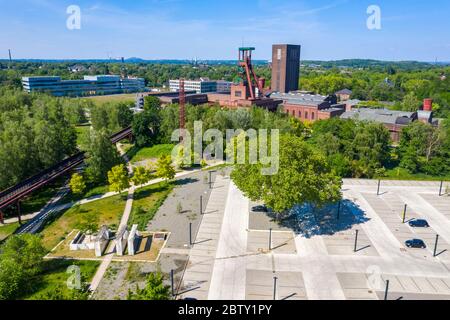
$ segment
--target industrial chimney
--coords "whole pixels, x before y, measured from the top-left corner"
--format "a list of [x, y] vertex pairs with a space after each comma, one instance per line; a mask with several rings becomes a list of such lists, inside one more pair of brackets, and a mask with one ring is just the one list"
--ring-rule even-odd
[[424, 111], [434, 111], [432, 110], [433, 108], [433, 100], [431, 99], [424, 99], [423, 108]]

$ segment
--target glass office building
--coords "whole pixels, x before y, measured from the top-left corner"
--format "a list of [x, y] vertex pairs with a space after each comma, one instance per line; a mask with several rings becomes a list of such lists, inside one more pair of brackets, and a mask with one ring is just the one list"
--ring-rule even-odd
[[74, 97], [96, 95], [103, 95], [140, 92], [145, 91], [145, 80], [142, 78], [121, 78], [120, 76], [110, 75], [99, 75], [97, 76], [85, 76], [83, 80], [61, 80], [61, 77], [56, 76], [46, 77], [23, 77], [22, 82], [24, 90], [28, 92], [39, 92], [48, 93], [54, 96], [69, 96]]

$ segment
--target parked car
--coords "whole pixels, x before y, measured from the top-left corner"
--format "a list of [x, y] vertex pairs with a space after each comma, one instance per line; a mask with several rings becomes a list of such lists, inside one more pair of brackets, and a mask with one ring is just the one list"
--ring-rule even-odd
[[269, 210], [266, 206], [262, 205], [257, 205], [259, 206], [255, 206], [250, 209], [254, 212], [261, 212], [265, 213], [269, 212]]
[[409, 224], [411, 227], [422, 228], [428, 228], [430, 227], [427, 221], [423, 219], [416, 219], [411, 221], [410, 220]]
[[405, 245], [409, 248], [420, 248], [425, 249], [426, 247], [426, 245], [423, 240], [417, 239], [413, 239], [411, 240], [407, 240], [405, 243]]

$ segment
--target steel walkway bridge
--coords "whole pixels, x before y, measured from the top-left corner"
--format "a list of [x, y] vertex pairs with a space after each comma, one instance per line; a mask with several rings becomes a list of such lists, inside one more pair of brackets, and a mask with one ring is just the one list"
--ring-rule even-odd
[[[29, 178], [10, 188], [0, 192], [0, 223], [3, 222], [3, 215], [1, 211], [12, 205], [16, 205], [18, 212], [19, 221], [21, 224], [20, 213], [20, 200], [59, 177], [80, 165], [85, 161], [85, 152], [80, 152], [43, 171], [30, 178]], [[112, 143], [114, 144], [132, 135], [132, 131], [131, 126], [114, 134], [110, 138]]]

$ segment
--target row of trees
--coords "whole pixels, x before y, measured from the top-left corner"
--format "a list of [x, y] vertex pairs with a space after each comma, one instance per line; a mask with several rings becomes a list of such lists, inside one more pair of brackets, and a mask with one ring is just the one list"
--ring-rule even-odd
[[[348, 67], [342, 68], [333, 63], [317, 62], [323, 67], [317, 68], [304, 67], [301, 72], [300, 88], [322, 94], [331, 94], [343, 88], [348, 88], [353, 90], [355, 98], [363, 100], [399, 102], [396, 107], [405, 110], [413, 108], [425, 98], [433, 98], [440, 108], [438, 116], [445, 116], [450, 110], [450, 94], [448, 90], [450, 83], [450, 68], [445, 66], [435, 66], [423, 63], [393, 63], [389, 64], [372, 61], [343, 61]], [[128, 74], [145, 78], [148, 86], [162, 86], [167, 84], [169, 79], [183, 78], [192, 79], [203, 77], [233, 81], [237, 81], [238, 67], [234, 65], [216, 65], [200, 68], [195, 66], [178, 64], [155, 64], [135, 63], [125, 65]], [[122, 74], [124, 65], [117, 63], [92, 62], [82, 63], [86, 70], [80, 73], [73, 73], [68, 69], [74, 63], [55, 63], [16, 62], [10, 67], [14, 69], [5, 69], [9, 66], [0, 64], [0, 84], [7, 84], [21, 88], [20, 75], [57, 75], [67, 79], [78, 79], [87, 74]], [[267, 65], [256, 66], [256, 73], [260, 76], [265, 78], [270, 85], [271, 71]]]
[[389, 101], [395, 103], [394, 108], [406, 111], [416, 111], [422, 104], [423, 98], [434, 98], [436, 115], [446, 117], [450, 112], [450, 94], [448, 90], [450, 86], [450, 80], [448, 76], [450, 72], [450, 68], [431, 68], [423, 70], [397, 71], [391, 68], [393, 70], [348, 70], [344, 71], [337, 69], [303, 72], [300, 84], [302, 89], [309, 90], [323, 94], [332, 94], [341, 89], [346, 88], [353, 90], [353, 98], [359, 99], [365, 101]]
[[76, 151], [76, 131], [73, 125], [85, 122], [84, 112], [85, 102], [81, 101], [55, 98], [44, 95], [29, 95], [23, 92], [16, 90], [1, 88], [0, 93], [0, 190], [9, 187], [34, 174], [62, 160]]
[[399, 148], [392, 148], [389, 131], [381, 124], [368, 122], [363, 122], [334, 118], [328, 120], [316, 122], [312, 128], [311, 139], [307, 140], [327, 156], [328, 160], [339, 175], [343, 177], [357, 177], [372, 178], [376, 176], [383, 176], [386, 170], [399, 166], [407, 170], [411, 173], [423, 173], [434, 176], [447, 176], [450, 172], [450, 130], [450, 118], [444, 121], [442, 125], [437, 127], [426, 123], [414, 122], [402, 130]]
[[[175, 177], [176, 172], [170, 156], [162, 156], [157, 162], [155, 167], [146, 168], [142, 167], [136, 167], [131, 178], [124, 164], [122, 164], [112, 167], [107, 173], [107, 177], [110, 188], [111, 191], [119, 193], [130, 187], [130, 183], [132, 183], [136, 186], [144, 185], [154, 178], [161, 178], [167, 182], [171, 180]], [[85, 191], [87, 187], [85, 176], [79, 173], [74, 173], [69, 183], [71, 190], [74, 194], [82, 195]]]

